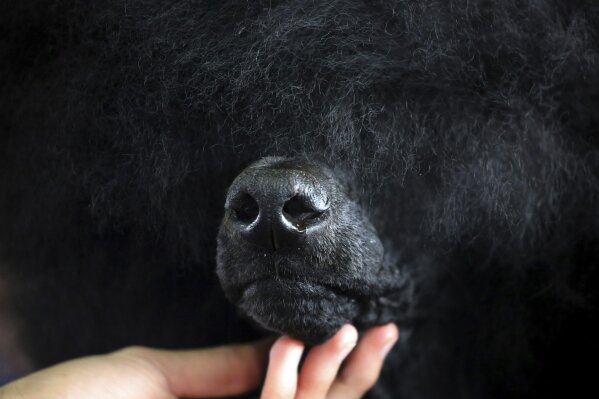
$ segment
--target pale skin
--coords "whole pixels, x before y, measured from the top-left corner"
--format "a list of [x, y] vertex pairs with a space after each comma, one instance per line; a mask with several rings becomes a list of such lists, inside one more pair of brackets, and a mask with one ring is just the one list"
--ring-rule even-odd
[[309, 351], [300, 370], [299, 365], [304, 349], [303, 342], [284, 336], [279, 338], [271, 345], [272, 341], [265, 341], [244, 345], [233, 345], [206, 349], [173, 351], [137, 347], [127, 348], [110, 354], [83, 358], [63, 363], [27, 376], [0, 389], [0, 399], [78, 399], [82, 398], [103, 399], [143, 399], [210, 398], [238, 395], [255, 389], [264, 381], [260, 399], [356, 399], [362, 397], [374, 384], [378, 378], [385, 356], [398, 339], [398, 329], [393, 323], [368, 329], [359, 340], [357, 330], [351, 325], [344, 325], [331, 339]]

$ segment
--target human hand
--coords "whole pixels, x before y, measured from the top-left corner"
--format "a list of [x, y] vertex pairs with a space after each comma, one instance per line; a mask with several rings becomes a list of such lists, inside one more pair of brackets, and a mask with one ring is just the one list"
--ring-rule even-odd
[[[170, 351], [137, 347], [129, 348], [106, 355], [88, 357], [66, 362], [32, 374], [0, 389], [0, 399], [75, 399], [90, 397], [101, 399], [173, 399], [179, 397], [199, 398], [237, 395], [255, 389], [262, 381], [270, 341], [261, 341], [254, 344], [225, 346], [216, 348], [181, 351]], [[346, 325], [333, 337], [323, 344], [315, 347], [309, 352], [298, 376], [298, 366], [304, 345], [299, 341], [286, 337], [279, 338], [272, 347], [267, 374], [262, 393], [261, 399], [279, 399], [358, 398], [376, 382], [386, 352], [397, 339], [397, 328], [393, 325], [372, 328], [368, 330], [346, 362], [344, 369], [336, 376], [343, 357], [349, 353], [357, 341], [357, 333], [354, 327]]]
[[[311, 349], [307, 355], [298, 376], [298, 367], [304, 347], [302, 342], [284, 336], [278, 339], [271, 349], [269, 365], [261, 399], [350, 399], [359, 398], [369, 390], [377, 381], [386, 355], [398, 339], [398, 329], [393, 323], [368, 329], [358, 343], [358, 333], [352, 325], [345, 325], [328, 341]], [[343, 368], [339, 370], [344, 359]]]

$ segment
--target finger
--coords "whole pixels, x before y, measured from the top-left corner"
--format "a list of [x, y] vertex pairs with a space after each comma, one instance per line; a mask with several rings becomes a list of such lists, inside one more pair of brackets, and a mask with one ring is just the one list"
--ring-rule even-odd
[[325, 398], [328, 391], [336, 377], [342, 361], [351, 351], [355, 346], [357, 342], [358, 336], [356, 329], [352, 326], [348, 324], [342, 327], [333, 337], [326, 342], [311, 349], [305, 360], [300, 373], [297, 392], [296, 399], [306, 399]]
[[262, 392], [261, 399], [293, 399], [296, 391], [298, 367], [304, 348], [303, 343], [288, 337], [284, 336], [277, 340], [271, 349], [268, 369], [267, 374]]
[[272, 340], [264, 340], [253, 344], [225, 346], [205, 349], [175, 351], [144, 348], [132, 348], [116, 353], [117, 355], [138, 357], [154, 365], [165, 378], [165, 383], [172, 394], [178, 397], [213, 397], [237, 395], [255, 388], [260, 384], [267, 361], [267, 354]]
[[346, 399], [359, 398], [365, 394], [376, 382], [378, 378], [386, 355], [398, 339], [399, 333], [397, 327], [391, 323], [386, 325], [375, 327], [368, 329], [354, 350], [347, 359], [344, 368], [337, 379], [333, 384], [329, 392], [328, 399]]

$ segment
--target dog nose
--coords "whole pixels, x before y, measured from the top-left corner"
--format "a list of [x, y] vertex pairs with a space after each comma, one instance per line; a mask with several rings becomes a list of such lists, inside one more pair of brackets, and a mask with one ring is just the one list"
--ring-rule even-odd
[[259, 247], [275, 250], [283, 247], [300, 245], [301, 240], [322, 227], [326, 219], [330, 201], [326, 188], [325, 177], [316, 172], [303, 169], [299, 166], [287, 165], [272, 165], [265, 167], [251, 167], [240, 174], [230, 187], [225, 205], [226, 210], [225, 221], [245, 239]]

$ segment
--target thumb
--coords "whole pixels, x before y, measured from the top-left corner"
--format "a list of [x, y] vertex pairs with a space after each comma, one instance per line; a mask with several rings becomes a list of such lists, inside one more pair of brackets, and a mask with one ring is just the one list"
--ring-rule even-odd
[[237, 395], [256, 388], [262, 383], [268, 357], [268, 352], [273, 340], [263, 340], [252, 344], [232, 345], [204, 349], [190, 350], [165, 350], [135, 347], [116, 352], [112, 355], [138, 358], [152, 364], [163, 376], [170, 392], [177, 397], [215, 397]]

